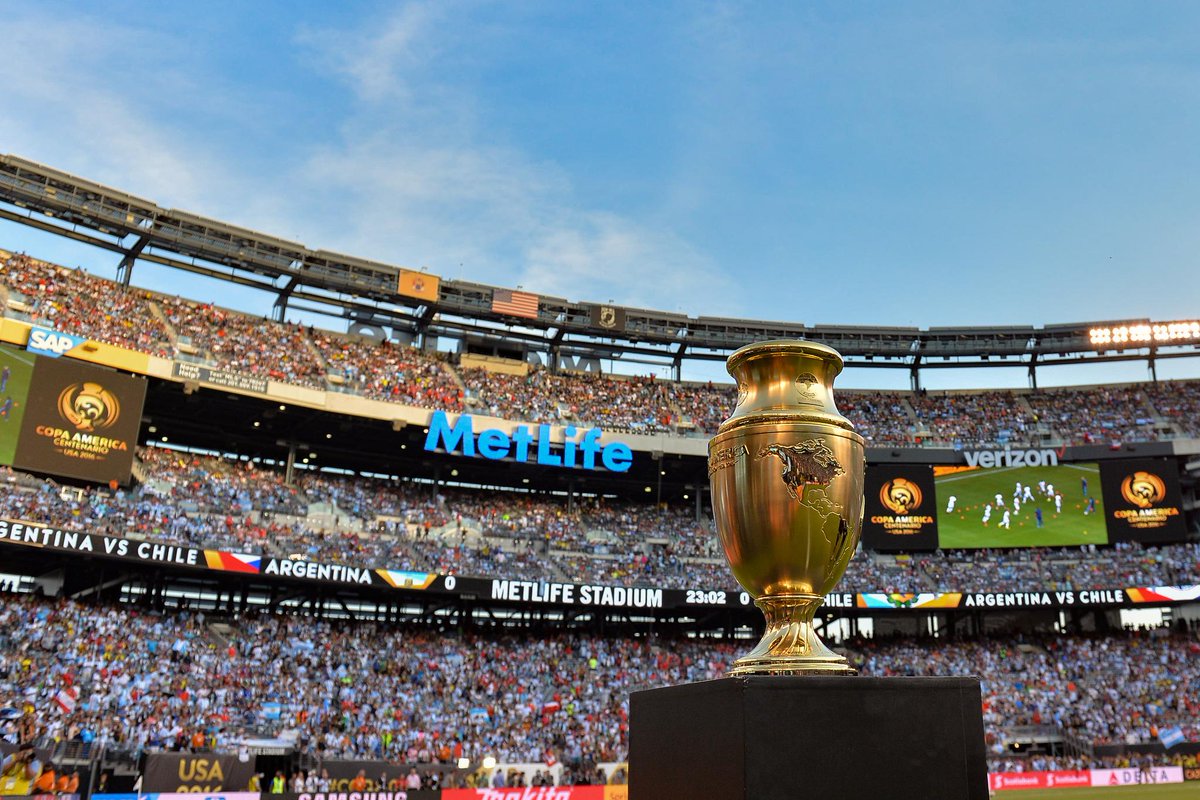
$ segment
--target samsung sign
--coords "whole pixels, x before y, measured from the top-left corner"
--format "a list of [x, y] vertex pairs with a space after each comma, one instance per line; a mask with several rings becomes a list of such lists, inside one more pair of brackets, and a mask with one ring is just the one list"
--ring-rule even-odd
[[536, 442], [528, 426], [518, 424], [511, 435], [499, 429], [483, 429], [476, 434], [473, 428], [473, 418], [469, 415], [460, 415], [452, 427], [445, 412], [436, 410], [431, 417], [424, 447], [428, 451], [442, 450], [446, 452], [497, 460], [513, 457], [518, 461], [529, 461], [532, 454], [538, 464], [549, 466], [576, 467], [591, 470], [603, 468], [615, 472], [628, 472], [632, 462], [632, 451], [628, 445], [620, 442], [612, 442], [602, 445], [599, 441], [602, 431], [598, 428], [589, 429], [576, 439], [576, 429], [572, 426], [564, 427], [564, 439], [561, 452], [552, 452], [550, 437], [551, 425], [539, 425]]

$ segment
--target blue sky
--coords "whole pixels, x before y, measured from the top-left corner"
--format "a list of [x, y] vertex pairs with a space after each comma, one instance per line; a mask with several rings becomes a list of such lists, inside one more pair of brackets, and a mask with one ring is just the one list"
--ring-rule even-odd
[[[462, 278], [583, 300], [604, 300], [686, 313], [826, 323], [900, 325], [1033, 324], [1123, 318], [1179, 319], [1200, 314], [1200, 6], [1188, 3], [679, 3], [443, 2], [15, 4], [0, 1], [5, 55], [0, 61], [0, 152], [11, 152], [180, 208], [324, 248]], [[0, 243], [112, 275], [115, 257], [84, 252], [3, 223]], [[262, 311], [261, 300], [144, 265], [135, 276], [143, 285]], [[1024, 385], [1023, 372], [931, 373], [930, 385]], [[1100, 371], [1045, 371], [1045, 383], [1142, 378], [1143, 365]], [[907, 377], [872, 371], [854, 385], [903, 385]], [[1192, 359], [1160, 369], [1160, 374], [1200, 375]]]

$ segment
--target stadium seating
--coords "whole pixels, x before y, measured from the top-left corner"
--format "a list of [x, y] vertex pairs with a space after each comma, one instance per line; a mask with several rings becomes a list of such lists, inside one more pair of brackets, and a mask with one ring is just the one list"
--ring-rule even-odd
[[[210, 748], [229, 750], [247, 731], [292, 737], [300, 751], [321, 757], [386, 758], [398, 763], [448, 763], [491, 756], [503, 762], [563, 763], [574, 780], [587, 780], [598, 763], [625, 760], [628, 729], [628, 693], [641, 688], [720, 677], [738, 651], [730, 642], [599, 636], [567, 632], [544, 636], [478, 630], [471, 633], [262, 613], [230, 618], [185, 611], [152, 612], [130, 605], [90, 605], [7, 594], [0, 609], [0, 708], [50, 708], [63, 686], [75, 688], [74, 707], [62, 713], [32, 715], [25, 737], [91, 741], [115, 750], [151, 751], [189, 748], [198, 732]], [[982, 675], [987, 737], [993, 757], [1005, 759], [1014, 728], [1037, 726], [1095, 744], [1153, 742], [1158, 728], [1179, 725], [1192, 739], [1199, 735], [1191, 689], [1200, 678], [1200, 646], [1194, 633], [1160, 630], [1096, 636], [1031, 635], [973, 640], [853, 640], [843, 647], [864, 675]], [[17, 738], [24, 726], [20, 713], [2, 716], [0, 735]]]
[[[432, 355], [401, 344], [378, 344], [347, 335], [279, 323], [200, 302], [127, 288], [87, 273], [0, 251], [0, 289], [6, 294], [8, 314], [74, 334], [160, 356], [198, 361], [220, 369], [330, 391], [353, 392], [370, 398], [430, 409], [471, 410], [520, 421], [583, 424], [631, 433], [712, 434], [734, 406], [735, 392], [731, 384], [671, 382], [656, 379], [535, 370], [526, 376], [456, 366], [448, 354]], [[1099, 387], [1010, 391], [894, 392], [838, 391], [839, 408], [854, 422], [870, 445], [920, 447], [1036, 446], [1147, 441], [1200, 436], [1200, 380]]]
[[[565, 764], [568, 782], [592, 780], [598, 763], [624, 760], [631, 689], [718, 677], [743, 647], [724, 641], [604, 637], [592, 633], [458, 632], [261, 613], [218, 619], [177, 609], [161, 614], [126, 605], [87, 605], [6, 594], [0, 613], [0, 709], [50, 706], [64, 685], [79, 689], [75, 709], [39, 717], [36, 735], [139, 751], [181, 748], [199, 732], [215, 749], [227, 749], [248, 730], [267, 736], [293, 730], [298, 748], [311, 756], [391, 759], [400, 763], [452, 763], [460, 757]], [[455, 575], [684, 588], [735, 588], [707, 516], [696, 519], [694, 508], [465, 489], [301, 470], [290, 484], [277, 466], [151, 446], [138, 450], [137, 480], [129, 490], [63, 487], [47, 479], [0, 467], [0, 517], [151, 541], [315, 561]], [[521, 375], [461, 366], [455, 356], [268, 320], [184, 298], [154, 294], [23, 256], [0, 252], [0, 297], [9, 316], [156, 356], [197, 362], [244, 375], [427, 409], [469, 411], [533, 423], [570, 423], [635, 434], [711, 435], [735, 404], [733, 386], [533, 369]], [[1129, 758], [1084, 755], [1092, 745], [1154, 743], [1159, 729], [1179, 726], [1192, 741], [1200, 736], [1194, 688], [1200, 684], [1200, 640], [1183, 625], [1177, 629], [1069, 636], [1027, 632], [980, 640], [853, 640], [842, 646], [866, 675], [982, 675], [989, 746], [994, 770], [1126, 766]], [[874, 447], [978, 447], [1111, 443], [1200, 437], [1200, 381], [1024, 391], [888, 392], [838, 390], [838, 405]], [[948, 551], [906, 556], [857, 551], [839, 591], [895, 593], [1106, 589], [1200, 583], [1200, 543], [1169, 545]], [[1014, 756], [1008, 747], [1018, 728], [1050, 730], [1078, 745], [1071, 756]], [[0, 735], [13, 740], [29, 735], [21, 716], [0, 713]], [[264, 707], [283, 698], [278, 721]]]
[[[570, 509], [564, 499], [532, 494], [459, 489], [309, 471], [300, 473], [295, 485], [285, 484], [281, 471], [252, 463], [150, 446], [139, 451], [141, 481], [125, 492], [99, 487], [64, 494], [51, 481], [4, 468], [0, 474], [9, 487], [0, 497], [0, 516], [75, 529], [239, 552], [301, 557], [320, 562], [480, 576], [522, 575], [547, 579], [678, 588], [735, 588], [707, 516], [697, 522], [692, 509], [580, 498]], [[900, 557], [861, 551], [855, 555], [840, 586], [843, 591], [883, 592], [1073, 590], [1200, 583], [1200, 543], [1154, 547], [1126, 544], [1110, 547], [1044, 548], [1009, 551], [959, 550]]]

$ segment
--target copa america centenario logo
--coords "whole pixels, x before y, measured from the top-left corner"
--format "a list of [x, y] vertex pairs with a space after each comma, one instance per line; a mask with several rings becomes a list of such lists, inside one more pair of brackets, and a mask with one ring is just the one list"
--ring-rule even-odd
[[116, 423], [120, 414], [120, 405], [115, 395], [101, 384], [94, 382], [73, 383], [62, 390], [58, 399], [58, 410], [63, 419], [82, 432], [91, 432], [108, 428]]
[[1137, 471], [1125, 477], [1121, 484], [1121, 493], [1125, 501], [1140, 508], [1150, 508], [1164, 500], [1166, 493], [1166, 486], [1164, 481], [1156, 474], [1144, 471]]
[[908, 515], [919, 508], [922, 502], [922, 492], [917, 484], [907, 479], [900, 477], [884, 483], [880, 491], [880, 500], [883, 505], [895, 514], [903, 516]]

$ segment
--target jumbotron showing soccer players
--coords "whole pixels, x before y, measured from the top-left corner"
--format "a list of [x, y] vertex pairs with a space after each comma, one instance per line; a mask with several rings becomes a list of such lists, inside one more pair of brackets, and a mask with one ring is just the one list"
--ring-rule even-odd
[[1106, 544], [1108, 540], [1098, 466], [1094, 464], [1066, 464], [1049, 467], [1028, 467], [992, 470], [947, 468], [935, 470], [938, 497], [946, 497], [946, 505], [938, 520], [939, 543], [946, 548], [1047, 546]]

